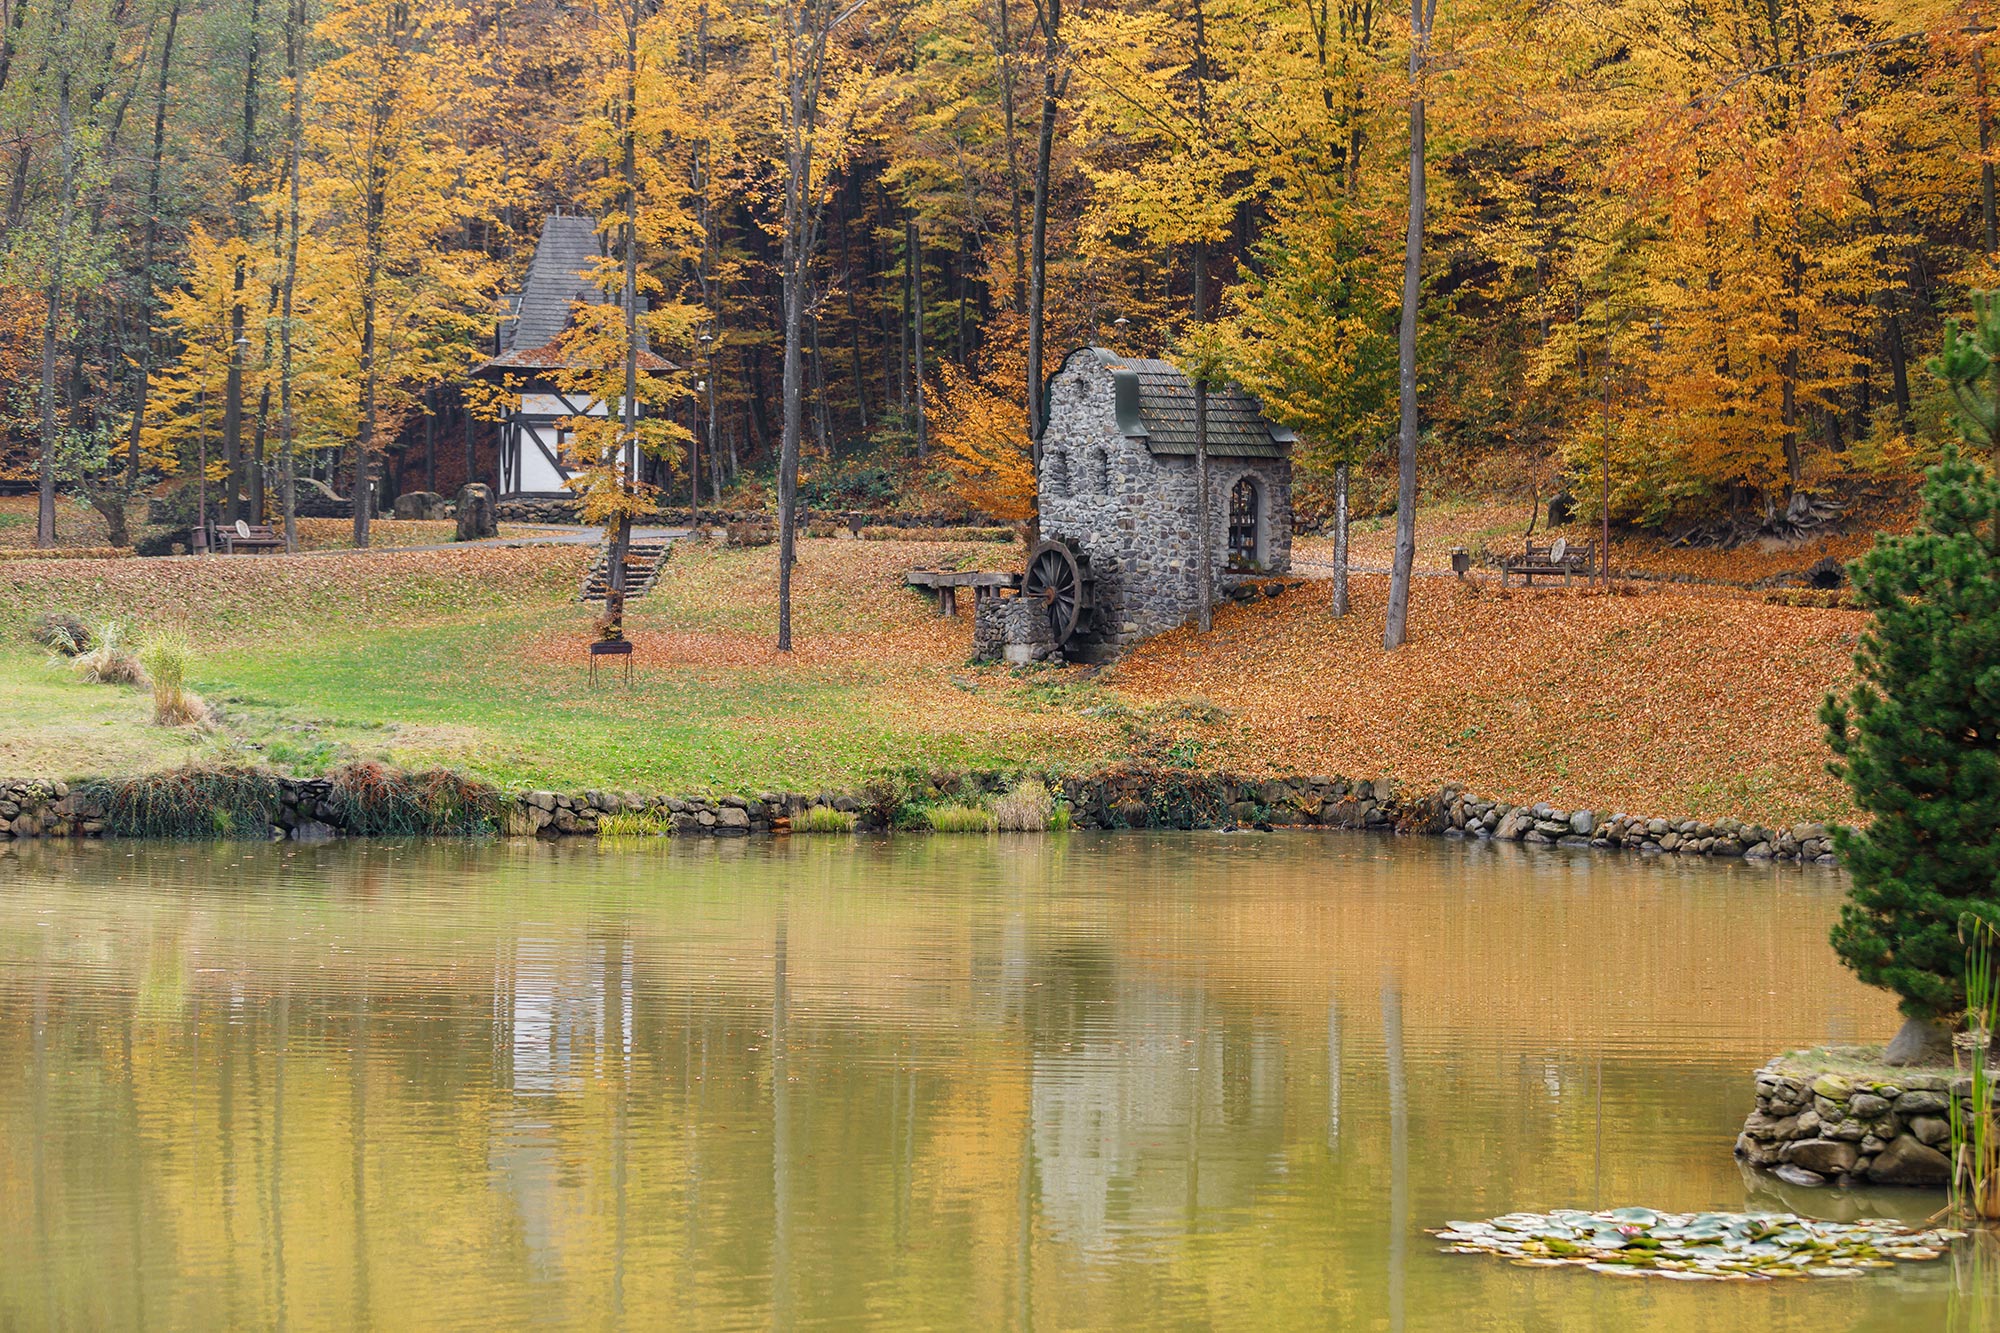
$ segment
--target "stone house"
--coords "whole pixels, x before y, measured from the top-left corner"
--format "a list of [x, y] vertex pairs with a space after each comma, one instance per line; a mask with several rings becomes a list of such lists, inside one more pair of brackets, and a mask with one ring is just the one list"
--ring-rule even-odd
[[1069, 656], [1107, 658], [1142, 638], [1176, 628], [1197, 614], [1201, 540], [1210, 542], [1217, 600], [1245, 583], [1290, 571], [1293, 524], [1291, 430], [1266, 419], [1257, 400], [1231, 384], [1208, 394], [1209, 513], [1197, 514], [1194, 392], [1189, 378], [1167, 361], [1127, 357], [1094, 346], [1071, 352], [1048, 381], [1038, 487], [1041, 537], [1065, 543], [1089, 563], [1093, 617]]

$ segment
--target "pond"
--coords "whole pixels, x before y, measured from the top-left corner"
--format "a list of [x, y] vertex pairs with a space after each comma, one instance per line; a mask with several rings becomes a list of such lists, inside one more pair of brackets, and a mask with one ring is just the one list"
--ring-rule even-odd
[[1844, 886], [1838, 873], [1337, 834], [1076, 835], [686, 843], [12, 844], [0, 861], [0, 1327], [564, 1326], [1196, 1327], [1801, 1329], [1941, 1326], [1953, 1277], [1947, 1264], [1910, 1265], [1854, 1282], [1664, 1284], [1443, 1254], [1422, 1228], [1518, 1210], [1629, 1205], [1924, 1216], [1932, 1195], [1781, 1193], [1731, 1160], [1756, 1065], [1779, 1048], [1887, 1033], [1893, 1006], [1840, 970], [1824, 940]]

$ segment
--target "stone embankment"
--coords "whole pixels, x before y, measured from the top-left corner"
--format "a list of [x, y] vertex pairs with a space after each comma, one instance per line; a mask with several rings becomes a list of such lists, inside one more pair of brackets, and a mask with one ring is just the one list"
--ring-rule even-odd
[[[1625, 850], [1651, 854], [1832, 863], [1827, 829], [1815, 823], [1775, 829], [1739, 821], [1664, 820], [1538, 804], [1523, 807], [1482, 799], [1455, 788], [1406, 795], [1392, 781], [1317, 777], [1264, 779], [1176, 770], [1126, 770], [1049, 780], [1078, 829], [1331, 827], [1481, 839], [1574, 849]], [[680, 797], [624, 791], [494, 793], [490, 823], [503, 835], [550, 837], [592, 835], [609, 815], [645, 815], [658, 831], [687, 836], [727, 836], [780, 831], [815, 805], [850, 814], [863, 832], [920, 826], [923, 808], [941, 804], [988, 804], [1012, 785], [1017, 775], [991, 771], [922, 780], [880, 781], [857, 791]], [[0, 840], [41, 836], [95, 837], [128, 832], [106, 810], [101, 783], [33, 780], [0, 784]], [[306, 840], [367, 830], [349, 828], [332, 778], [267, 777], [269, 835]]]
[[1793, 1184], [1810, 1186], [1874, 1184], [1943, 1187], [1950, 1179], [1951, 1099], [1958, 1099], [1962, 1116], [1971, 1119], [1971, 1077], [1949, 1071], [1870, 1069], [1866, 1065], [1830, 1070], [1804, 1052], [1772, 1059], [1756, 1076], [1756, 1105], [1736, 1143], [1736, 1156]]

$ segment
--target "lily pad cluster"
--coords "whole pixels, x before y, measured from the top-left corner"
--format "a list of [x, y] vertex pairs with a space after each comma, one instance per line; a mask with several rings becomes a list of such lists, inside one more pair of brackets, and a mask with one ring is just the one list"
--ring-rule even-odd
[[1943, 1257], [1951, 1243], [1967, 1233], [1948, 1229], [1912, 1230], [1888, 1218], [1847, 1223], [1815, 1220], [1786, 1213], [1665, 1213], [1635, 1206], [1600, 1212], [1558, 1210], [1545, 1214], [1515, 1213], [1480, 1222], [1453, 1221], [1430, 1232], [1445, 1242], [1444, 1253], [1496, 1255], [1524, 1267], [1573, 1267], [1622, 1276], [1653, 1276], [1687, 1281], [1862, 1277], [1870, 1270]]

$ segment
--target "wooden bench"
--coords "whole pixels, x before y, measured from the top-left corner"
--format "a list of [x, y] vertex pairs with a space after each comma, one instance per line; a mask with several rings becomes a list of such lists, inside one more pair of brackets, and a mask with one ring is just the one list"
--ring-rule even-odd
[[1526, 585], [1532, 586], [1535, 575], [1561, 575], [1566, 586], [1577, 573], [1589, 577], [1595, 568], [1595, 541], [1588, 541], [1573, 546], [1564, 539], [1558, 538], [1549, 543], [1538, 545], [1531, 540], [1526, 542], [1523, 554], [1502, 558], [1502, 586], [1508, 586], [1512, 576], [1519, 574]]
[[271, 525], [253, 525], [240, 521], [234, 525], [210, 524], [209, 548], [227, 554], [248, 553], [285, 550], [285, 542], [282, 536], [276, 533]]
[[931, 589], [937, 596], [938, 614], [942, 617], [955, 617], [957, 613], [957, 589], [967, 587], [973, 588], [975, 600], [998, 595], [1002, 589], [1019, 589], [1021, 577], [1019, 571], [953, 571], [920, 567], [907, 571], [906, 585]]

